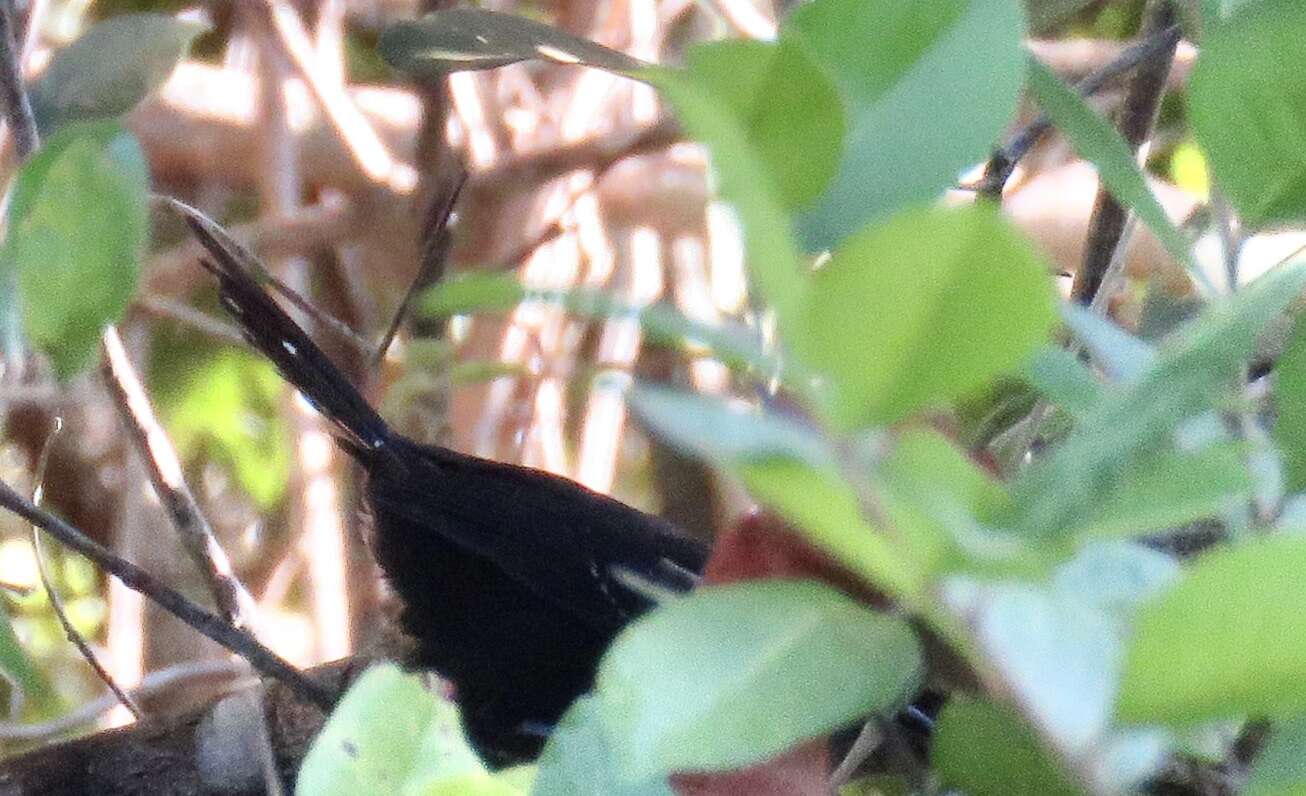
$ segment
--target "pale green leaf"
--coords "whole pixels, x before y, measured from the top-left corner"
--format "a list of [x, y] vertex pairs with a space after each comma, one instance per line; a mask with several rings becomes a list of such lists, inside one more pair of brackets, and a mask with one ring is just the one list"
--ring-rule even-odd
[[827, 586], [807, 581], [773, 581], [704, 588], [682, 599], [662, 605], [621, 633], [600, 665], [595, 688], [601, 719], [627, 780], [638, 782], [681, 770], [731, 770], [772, 756], [799, 742], [833, 730], [872, 713], [895, 711], [919, 687], [921, 653], [913, 632], [902, 619], [874, 613]]

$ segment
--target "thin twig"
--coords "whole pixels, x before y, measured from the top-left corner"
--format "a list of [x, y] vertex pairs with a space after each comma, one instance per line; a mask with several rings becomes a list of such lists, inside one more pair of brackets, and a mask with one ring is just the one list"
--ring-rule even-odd
[[195, 603], [179, 592], [161, 583], [151, 574], [88, 537], [80, 530], [58, 517], [35, 506], [16, 492], [5, 481], [0, 481], [0, 506], [37, 525], [66, 546], [90, 559], [129, 588], [142, 594], [205, 636], [248, 661], [260, 673], [283, 682], [300, 697], [326, 710], [334, 704], [337, 695], [310, 679], [288, 662], [264, 646], [247, 631], [231, 626], [220, 617]]
[[[1086, 242], [1083, 261], [1075, 274], [1071, 290], [1071, 300], [1090, 306], [1100, 290], [1110, 264], [1115, 258], [1117, 249], [1124, 244], [1124, 232], [1129, 211], [1102, 185], [1098, 192]], [[1169, 45], [1141, 64], [1130, 81], [1119, 125], [1121, 134], [1133, 152], [1137, 153], [1150, 136], [1155, 125], [1178, 40], [1174, 37]], [[1174, 28], [1175, 12], [1169, 0], [1153, 2], [1144, 23], [1144, 36], [1148, 39]]]
[[[65, 607], [47, 569], [40, 539], [40, 531], [34, 524], [31, 529], [31, 542], [40, 580], [47, 594], [53, 611], [67, 638], [76, 648], [98, 677], [108, 688], [117, 701], [121, 704], [139, 721], [143, 716], [143, 712], [138, 704], [119, 686], [110, 673], [101, 663], [89, 644], [68, 618]], [[52, 446], [62, 428], [62, 418], [56, 416], [50, 432], [41, 448], [34, 473], [33, 503], [38, 506], [42, 501], [45, 475]]]
[[154, 412], [151, 403], [129, 358], [115, 327], [109, 325], [102, 334], [103, 359], [102, 376], [112, 395], [116, 408], [146, 467], [155, 492], [178, 534], [183, 546], [204, 577], [215, 604], [226, 620], [236, 626], [249, 626], [253, 600], [235, 575], [229, 559], [218, 543], [209, 524], [187, 484], [176, 451]]
[[[1113, 80], [1168, 52], [1167, 63], [1173, 58], [1174, 50], [1183, 35], [1178, 25], [1173, 25], [1157, 31], [1122, 51], [1117, 57], [1076, 84], [1075, 88], [1083, 96], [1092, 96]], [[1000, 197], [1006, 184], [1020, 161], [1053, 127], [1050, 117], [1045, 113], [1041, 113], [1037, 118], [1019, 131], [1004, 148], [993, 154], [985, 168], [984, 176], [974, 185], [964, 187], [977, 191], [981, 197], [995, 199]]]
[[[201, 660], [182, 663], [146, 674], [137, 686], [126, 691], [135, 700], [148, 699], [179, 686], [190, 688], [195, 681], [215, 679], [235, 680], [249, 674], [249, 667], [244, 661], [222, 660]], [[26, 723], [0, 722], [0, 739], [7, 741], [37, 741], [62, 735], [90, 723], [120, 704], [119, 698], [112, 693], [107, 693], [74, 709], [66, 714], [46, 722], [30, 724]]]
[[418, 269], [371, 359], [371, 364], [375, 368], [382, 362], [401, 324], [417, 294], [443, 276], [450, 245], [448, 227], [454, 209], [468, 176], [466, 171], [461, 171], [451, 189], [433, 200], [424, 233], [422, 251]]
[[31, 104], [25, 88], [20, 55], [17, 43], [18, 32], [13, 0], [0, 0], [0, 101], [6, 121], [14, 137], [16, 152], [20, 161], [24, 161], [39, 147], [39, 135]]
[[219, 320], [179, 301], [160, 295], [141, 295], [134, 300], [133, 305], [142, 311], [156, 317], [178, 322], [224, 342], [239, 346], [247, 346], [246, 342], [237, 327]]

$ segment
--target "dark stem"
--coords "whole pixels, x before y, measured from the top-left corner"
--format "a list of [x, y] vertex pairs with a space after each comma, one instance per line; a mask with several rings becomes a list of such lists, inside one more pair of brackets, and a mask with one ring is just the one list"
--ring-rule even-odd
[[[1179, 25], [1170, 25], [1154, 31], [1120, 53], [1117, 57], [1076, 84], [1075, 88], [1083, 96], [1092, 96], [1113, 80], [1137, 68], [1142, 64], [1165, 60], [1167, 74], [1176, 48], [1182, 36]], [[1019, 161], [1052, 129], [1052, 122], [1046, 114], [1040, 114], [1036, 119], [1017, 133], [1006, 146], [994, 153], [986, 166], [984, 177], [974, 187], [982, 198], [998, 199]]]
[[17, 154], [20, 161], [25, 161], [39, 145], [39, 136], [33, 111], [25, 88], [20, 55], [17, 44], [17, 26], [13, 0], [0, 0], [0, 100], [5, 118], [14, 136]]
[[259, 672], [284, 683], [303, 699], [329, 711], [335, 701], [335, 694], [309, 679], [292, 665], [261, 644], [249, 633], [231, 626], [220, 617], [194, 603], [180, 593], [161, 583], [145, 570], [122, 558], [90, 538], [69, 523], [37, 507], [13, 490], [7, 483], [0, 481], [0, 508], [5, 508], [44, 530], [64, 545], [90, 559], [128, 587], [142, 594], [205, 636], [245, 659]]
[[[1129, 211], [1103, 187], [1099, 187], [1085, 248], [1084, 259], [1075, 275], [1071, 291], [1071, 299], [1085, 305], [1090, 305], [1102, 286], [1117, 248], [1122, 245]], [[1148, 139], [1155, 125], [1177, 45], [1177, 40], [1141, 65], [1130, 80], [1119, 124], [1121, 134], [1135, 154]], [[1144, 23], [1144, 36], [1149, 38], [1174, 27], [1175, 13], [1170, 0], [1161, 0], [1155, 3]]]

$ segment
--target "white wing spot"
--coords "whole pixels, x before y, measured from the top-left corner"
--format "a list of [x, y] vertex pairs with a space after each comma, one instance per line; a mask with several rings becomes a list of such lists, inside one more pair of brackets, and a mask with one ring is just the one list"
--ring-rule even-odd
[[540, 44], [535, 47], [538, 54], [543, 57], [552, 60], [563, 63], [572, 64], [580, 63], [581, 59], [573, 53], [553, 47], [549, 45]]
[[283, 340], [282, 345], [286, 352], [292, 356], [297, 356], [298, 352], [296, 347], [291, 342], [287, 340]]

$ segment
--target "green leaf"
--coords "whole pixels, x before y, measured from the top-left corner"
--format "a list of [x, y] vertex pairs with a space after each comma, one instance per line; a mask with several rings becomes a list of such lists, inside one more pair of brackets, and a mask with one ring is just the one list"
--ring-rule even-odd
[[100, 119], [124, 115], [165, 82], [196, 36], [208, 29], [205, 24], [156, 13], [128, 13], [101, 21], [68, 46], [56, 51], [49, 65], [30, 86], [30, 99], [42, 134], [48, 136], [60, 127], [72, 121]]
[[831, 588], [813, 582], [777, 581], [704, 588], [682, 599], [665, 604], [630, 626], [618, 637], [601, 664], [594, 689], [602, 720], [628, 781], [642, 781], [681, 770], [707, 771], [732, 769], [773, 756], [800, 741], [834, 730], [868, 714], [893, 710], [913, 694], [919, 684], [921, 653], [912, 631], [903, 620], [871, 612]]
[[891, 596], [910, 601], [921, 598], [926, 587], [929, 555], [937, 546], [931, 545], [922, 553], [905, 544], [893, 545], [885, 536], [868, 525], [853, 489], [836, 473], [814, 469], [792, 459], [774, 457], [751, 462], [736, 471], [751, 494], [803, 532], [805, 536], [863, 578]]
[[798, 44], [788, 39], [777, 43], [737, 40], [708, 43], [691, 48], [686, 57], [690, 78], [722, 98], [740, 120], [774, 182], [780, 203], [790, 209], [809, 204], [821, 193], [835, 173], [842, 151], [845, 122], [838, 92], [831, 81]]
[[844, 98], [850, 128], [839, 171], [829, 189], [799, 221], [800, 237], [809, 249], [830, 249], [873, 218], [886, 216], [905, 206], [931, 201], [954, 183], [961, 169], [984, 159], [1014, 114], [1024, 71], [1022, 44], [1025, 28], [1021, 5], [1009, 0], [933, 0], [929, 2], [902, 2], [898, 0], [821, 0], [799, 7], [787, 23], [784, 36], [798, 39], [834, 79]]
[[1301, 31], [1306, 29], [1306, 6], [1296, 0], [1262, 0], [1245, 6], [1203, 32], [1202, 51], [1190, 81], [1187, 110], [1197, 139], [1205, 152], [1219, 188], [1249, 226], [1300, 219], [1306, 215], [1306, 87], [1300, 77], [1306, 68], [1306, 53], [1299, 45]]
[[381, 664], [368, 669], [346, 692], [305, 756], [297, 779], [296, 796], [342, 796], [365, 793], [381, 796], [511, 796], [525, 792], [493, 777], [466, 743], [456, 707], [430, 690], [419, 675], [406, 674], [393, 664]]
[[22, 705], [25, 714], [44, 718], [54, 716], [61, 706], [59, 697], [48, 677], [35, 663], [24, 648], [14, 631], [8, 611], [0, 610], [0, 674], [14, 693], [8, 697], [10, 704]]
[[1041, 393], [1043, 397], [1075, 416], [1086, 414], [1096, 406], [1102, 395], [1102, 386], [1087, 366], [1072, 353], [1058, 346], [1044, 345], [1028, 363], [1026, 371], [1031, 385]]
[[[284, 497], [291, 469], [291, 434], [278, 409], [285, 394], [285, 384], [273, 366], [265, 359], [245, 351], [229, 349], [207, 359], [192, 351], [179, 352], [172, 360], [175, 375], [170, 375], [159, 395], [168, 430], [185, 461], [201, 457], [230, 467], [242, 489], [262, 508], [271, 509]], [[186, 357], [185, 368], [177, 362]]]
[[1145, 455], [1156, 451], [1179, 422], [1220, 405], [1253, 352], [1258, 334], [1292, 302], [1306, 284], [1306, 268], [1285, 266], [1273, 271], [1234, 295], [1217, 301], [1165, 341], [1157, 362], [1134, 382], [1108, 391], [1100, 404], [1051, 455], [1029, 466], [1011, 487], [1017, 508], [1007, 523], [1021, 534], [1049, 537], [1061, 534], [1091, 512], [1106, 493], [1122, 481], [1124, 473]]
[[1092, 0], [1025, 0], [1030, 26], [1031, 34], [1036, 36], [1050, 34], [1060, 24], [1092, 3]]
[[1071, 332], [1093, 356], [1095, 360], [1113, 382], [1134, 383], [1155, 364], [1157, 357], [1154, 347], [1130, 334], [1105, 316], [1075, 303], [1066, 302], [1061, 305], [1062, 316]]
[[672, 347], [690, 350], [706, 348], [712, 356], [737, 369], [756, 368], [771, 373], [779, 369], [779, 363], [763, 351], [754, 332], [738, 324], [711, 325], [691, 320], [668, 304], [635, 306], [607, 292], [584, 289], [562, 290], [544, 290], [525, 287], [513, 274], [465, 274], [440, 284], [428, 291], [417, 303], [417, 312], [425, 317], [440, 318], [461, 314], [508, 311], [523, 303], [536, 302], [555, 304], [575, 315], [587, 318], [635, 318], [651, 341]]
[[1306, 717], [1298, 716], [1275, 726], [1268, 742], [1256, 757], [1252, 766], [1251, 774], [1243, 791], [1243, 796], [1301, 796], [1306, 793]]
[[1301, 316], [1295, 323], [1289, 343], [1276, 364], [1276, 385], [1274, 396], [1277, 418], [1274, 428], [1274, 437], [1280, 448], [1284, 459], [1287, 492], [1292, 493], [1306, 489], [1306, 316]]
[[1261, 539], [1212, 552], [1199, 559], [1177, 585], [1141, 608], [1117, 703], [1121, 721], [1185, 726], [1202, 721], [1248, 715], [1288, 717], [1306, 710], [1306, 589], [1306, 538], [1295, 535]]
[[813, 278], [803, 320], [786, 338], [804, 363], [829, 375], [833, 393], [826, 411], [841, 429], [896, 422], [910, 414], [960, 397], [1006, 371], [1016, 368], [1047, 338], [1055, 318], [1053, 290], [1046, 265], [1027, 242], [988, 207], [974, 206], [955, 210], [923, 209], [907, 212], [853, 236]]
[[655, 86], [674, 109], [687, 132], [709, 148], [720, 197], [733, 205], [742, 226], [750, 276], [763, 298], [774, 308], [783, 335], [801, 308], [805, 293], [805, 264], [800, 256], [779, 186], [745, 121], [741, 120], [713, 86], [688, 73], [662, 68], [642, 70], [640, 77]]
[[621, 779], [620, 764], [614, 753], [614, 746], [603, 729], [597, 698], [584, 695], [570, 707], [552, 733], [540, 757], [538, 770], [531, 796], [675, 796], [665, 777], [654, 777], [652, 782], [631, 784]]
[[1073, 754], [1086, 753], [1103, 740], [1110, 725], [1112, 704], [1123, 656], [1120, 620], [1082, 596], [1015, 581], [985, 583], [956, 575], [944, 581], [943, 596], [953, 613], [969, 618], [977, 646], [1025, 712], [1057, 746]]
[[1182, 264], [1197, 283], [1214, 292], [1209, 280], [1197, 266], [1191, 255], [1191, 246], [1180, 231], [1174, 226], [1145, 181], [1129, 146], [1114, 127], [1091, 109], [1077, 93], [1063, 83], [1050, 69], [1034, 58], [1029, 57], [1030, 87], [1038, 99], [1040, 105], [1083, 158], [1093, 163], [1104, 186], [1121, 203], [1132, 210], [1157, 237], [1174, 260]]
[[658, 436], [684, 452], [727, 467], [736, 466], [761, 458], [788, 457], [816, 468], [833, 468], [835, 459], [817, 430], [779, 415], [762, 413], [731, 406], [717, 398], [647, 385], [638, 385], [629, 391], [628, 400], [637, 414]]
[[20, 171], [9, 209], [9, 231], [0, 267], [16, 273], [26, 334], [32, 343], [47, 353], [60, 377], [68, 378], [86, 365], [96, 350], [103, 326], [118, 321], [135, 292], [140, 259], [147, 240], [149, 175], [143, 153], [135, 139], [113, 122], [71, 124], [52, 137]]
[[427, 14], [419, 19], [398, 22], [387, 27], [379, 38], [378, 51], [384, 60], [395, 68], [421, 78], [438, 79], [450, 72], [489, 69], [526, 60], [538, 59], [563, 64], [581, 64], [618, 72], [629, 72], [647, 65], [638, 59], [583, 38], [520, 16], [477, 9], [448, 9]]
[[1049, 758], [1032, 729], [1012, 709], [987, 701], [962, 696], [951, 698], [937, 719], [931, 755], [932, 766], [947, 787], [957, 789], [971, 796], [1075, 796], [1080, 793]]
[[1141, 462], [1122, 477], [1119, 484], [1070, 535], [1077, 539], [1112, 536], [1141, 536], [1205, 519], [1248, 501], [1251, 497], [1252, 481], [1241, 445], [1213, 445], [1197, 452], [1162, 452]]
[[1180, 566], [1171, 556], [1134, 542], [1119, 539], [1085, 544], [1072, 559], [1058, 567], [1053, 575], [1052, 582], [1055, 593], [1075, 597], [1120, 619], [1131, 620], [1137, 607], [1177, 581], [1181, 574]]

